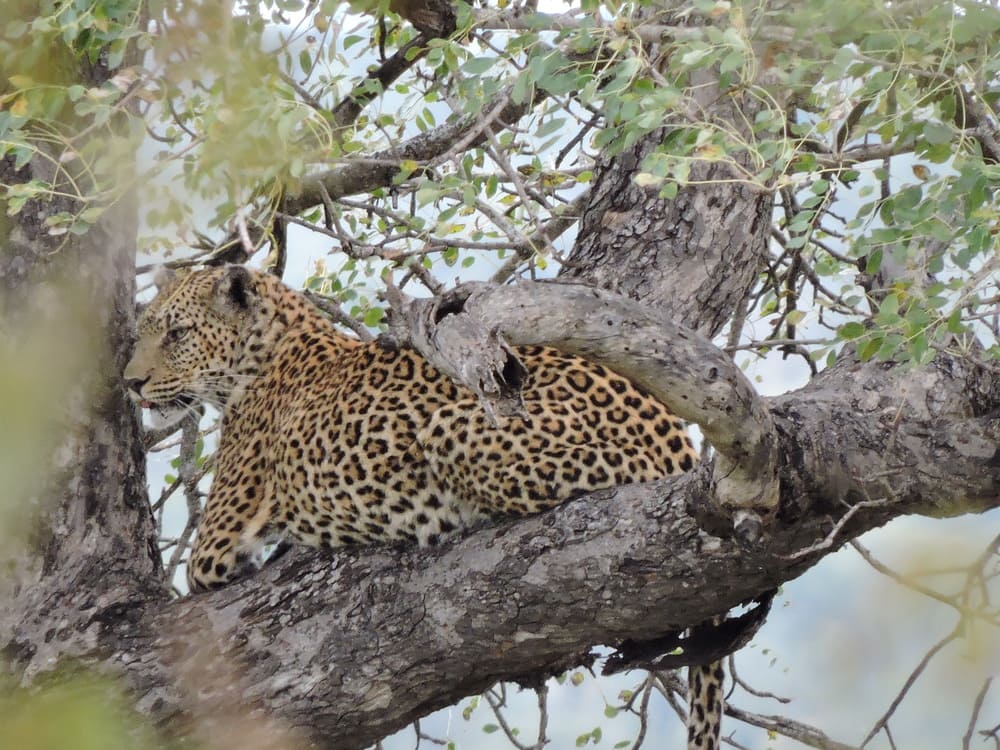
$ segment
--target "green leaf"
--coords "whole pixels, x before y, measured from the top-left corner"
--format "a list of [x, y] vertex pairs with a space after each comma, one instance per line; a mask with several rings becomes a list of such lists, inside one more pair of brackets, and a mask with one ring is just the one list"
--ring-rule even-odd
[[516, 80], [511, 94], [511, 98], [514, 103], [519, 105], [527, 103], [533, 96], [533, 82], [526, 73], [521, 73]]
[[670, 200], [672, 200], [677, 196], [679, 185], [675, 182], [668, 182], [660, 189], [660, 197]]
[[900, 321], [899, 310], [900, 302], [899, 297], [894, 293], [889, 293], [883, 300], [876, 315], [876, 320], [883, 325], [897, 325]]
[[664, 177], [654, 175], [647, 172], [639, 172], [633, 179], [636, 185], [643, 187], [647, 187], [656, 186], [664, 182]]
[[896, 334], [889, 334], [882, 339], [882, 344], [875, 354], [875, 358], [881, 361], [888, 361], [894, 358], [897, 354], [900, 348], [902, 341], [902, 337]]
[[680, 56], [680, 64], [686, 67], [693, 67], [698, 65], [704, 60], [710, 56], [711, 52], [710, 48], [702, 42], [697, 42], [692, 44], [690, 49]]
[[540, 126], [536, 131], [536, 136], [540, 137], [545, 137], [558, 132], [563, 128], [566, 122], [566, 118], [552, 118]]
[[17, 90], [30, 88], [34, 85], [34, 81], [31, 77], [26, 75], [15, 74], [9, 76], [8, 80], [12, 87]]
[[497, 62], [496, 58], [490, 57], [472, 57], [461, 66], [461, 70], [466, 74], [475, 76], [484, 74]]
[[939, 122], [932, 121], [924, 124], [923, 131], [924, 138], [930, 145], [940, 145], [950, 143], [953, 137], [953, 132], [951, 128]]
[[922, 190], [920, 186], [914, 185], [902, 190], [896, 194], [893, 200], [894, 208], [898, 209], [911, 209], [917, 206], [922, 200]]
[[299, 65], [303, 71], [308, 74], [312, 70], [313, 64], [313, 59], [308, 49], [304, 49], [299, 53], [299, 57], [298, 59]]
[[858, 350], [858, 356], [861, 361], [866, 361], [872, 358], [876, 352], [880, 349], [883, 341], [881, 337], [875, 337], [865, 342]]
[[384, 310], [381, 308], [371, 308], [365, 315], [364, 320], [364, 324], [369, 327], [377, 327], [384, 317]]
[[925, 335], [921, 333], [913, 338], [910, 343], [908, 348], [911, 356], [915, 363], [919, 365], [927, 364], [935, 355], [935, 350], [931, 348]]
[[438, 185], [426, 184], [420, 187], [416, 192], [416, 199], [419, 206], [424, 206], [438, 199], [442, 193]]
[[478, 706], [478, 697], [474, 697], [470, 700], [469, 704], [464, 707], [462, 711], [462, 715], [463, 719], [467, 721], [471, 719], [471, 714], [475, 711]]
[[484, 733], [490, 734], [494, 733], [500, 729], [498, 725], [490, 723], [483, 725], [482, 729]]
[[796, 233], [807, 231], [810, 227], [815, 216], [815, 212], [811, 211], [804, 211], [797, 214], [789, 225], [788, 227], [788, 231]]
[[840, 338], [844, 340], [852, 340], [857, 339], [864, 335], [866, 330], [863, 324], [859, 322], [853, 321], [844, 324], [838, 328], [837, 333]]
[[745, 62], [745, 56], [743, 50], [733, 50], [726, 55], [722, 60], [720, 64], [720, 73], [723, 75], [729, 74], [742, 68]]
[[80, 213], [79, 218], [81, 221], [87, 224], [94, 224], [105, 211], [105, 207], [101, 206], [93, 206], [86, 209]]
[[880, 249], [875, 250], [867, 256], [865, 273], [869, 275], [873, 275], [877, 273], [881, 267], [883, 251]]

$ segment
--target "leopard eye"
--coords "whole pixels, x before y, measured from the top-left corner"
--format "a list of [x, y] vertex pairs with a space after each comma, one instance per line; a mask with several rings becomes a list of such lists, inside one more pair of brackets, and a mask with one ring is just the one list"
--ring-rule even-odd
[[168, 344], [174, 344], [180, 341], [188, 334], [192, 327], [189, 325], [177, 325], [168, 329], [163, 340]]

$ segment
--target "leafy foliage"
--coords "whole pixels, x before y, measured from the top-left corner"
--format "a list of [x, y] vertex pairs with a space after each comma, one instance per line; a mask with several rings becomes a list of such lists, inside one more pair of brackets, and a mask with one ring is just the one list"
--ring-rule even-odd
[[59, 750], [70, 747], [80, 750], [105, 750], [109, 748], [132, 748], [140, 750], [166, 747], [162, 741], [129, 706], [127, 699], [113, 682], [77, 674], [61, 676], [39, 691], [8, 690], [0, 683], [0, 746], [14, 748], [29, 748], [33, 750]]
[[[326, 236], [348, 256], [328, 264], [328, 287], [361, 268], [367, 285], [339, 296], [367, 323], [377, 322], [371, 298], [385, 269], [409, 269], [404, 283], [423, 285], [446, 269], [479, 267], [499, 278], [544, 271], [562, 260], [560, 235], [571, 236], [599, 154], [613, 155], [656, 133], [661, 145], [646, 157], [636, 180], [668, 197], [699, 180], [699, 164], [725, 164], [731, 179], [779, 196], [773, 267], [758, 289], [757, 308], [771, 329], [762, 340], [796, 339], [798, 330], [809, 330], [813, 360], [835, 354], [840, 342], [855, 341], [862, 356], [926, 363], [941, 347], [969, 348], [976, 337], [995, 355], [995, 345], [982, 323], [993, 300], [1000, 148], [995, 135], [1000, 11], [988, 2], [886, 4], [860, 0], [755, 6], [703, 0], [677, 10], [654, 2], [590, 3], [563, 15], [459, 7], [457, 34], [410, 47], [418, 32], [394, 15], [381, 29], [354, 12], [384, 12], [379, 4], [244, 2], [231, 14], [220, 4], [173, 8], [153, 2], [143, 23], [138, 2], [78, 0], [51, 4], [39, 15], [23, 3], [7, 8], [2, 42], [7, 82], [0, 112], [0, 149], [20, 167], [36, 152], [53, 164], [52, 174], [5, 186], [9, 214], [50, 193], [73, 198], [67, 210], [49, 217], [50, 234], [85, 231], [118, 196], [138, 188], [143, 193], [149, 250], [232, 245], [276, 250], [290, 222]], [[80, 58], [120, 70], [108, 83], [90, 88], [71, 73]], [[745, 114], [743, 122], [706, 117], [704, 103], [713, 95], [729, 99]], [[137, 171], [128, 163], [144, 125], [149, 131]], [[383, 75], [392, 51], [407, 48], [393, 75]], [[366, 166], [386, 168], [385, 178], [357, 181]], [[803, 311], [796, 302], [811, 289], [819, 305]], [[125, 60], [130, 41], [144, 56]]]

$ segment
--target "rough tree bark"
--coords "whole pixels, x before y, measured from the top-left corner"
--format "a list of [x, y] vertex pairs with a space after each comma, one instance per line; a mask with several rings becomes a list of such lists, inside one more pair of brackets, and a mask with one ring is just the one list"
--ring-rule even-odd
[[707, 183], [683, 187], [671, 202], [658, 198], [659, 189], [638, 186], [634, 181], [644, 157], [654, 150], [663, 135], [662, 131], [640, 141], [633, 148], [595, 166], [595, 186], [582, 213], [580, 235], [563, 276], [622, 293], [662, 311], [675, 321], [711, 337], [726, 325], [764, 267], [774, 197], [743, 183], [729, 181], [734, 176], [728, 164], [697, 164], [692, 170], [692, 182]]
[[[44, 218], [67, 207], [58, 202], [31, 201], [12, 221], [0, 258], [0, 277], [5, 281], [1, 326], [17, 336], [43, 315], [64, 323], [85, 312], [88, 359], [63, 393], [50, 394], [57, 414], [51, 429], [57, 432], [45, 474], [34, 497], [22, 499], [41, 508], [27, 540], [3, 551], [11, 575], [0, 578], [2, 654], [16, 674], [32, 663], [42, 670], [51, 669], [69, 654], [92, 652], [119, 617], [130, 620], [149, 602], [163, 603], [167, 597], [149, 504], [146, 495], [145, 460], [137, 414], [127, 398], [120, 374], [129, 356], [134, 320], [135, 219], [127, 200], [107, 213], [96, 227], [85, 236], [50, 237]], [[32, 178], [33, 163], [16, 172], [8, 160], [1, 165], [4, 183]], [[47, 363], [54, 369], [74, 367], [73, 358]]]
[[[46, 321], [62, 330], [66, 351], [53, 351], [47, 369], [68, 371], [60, 392], [47, 394], [46, 433], [44, 476], [31, 483], [32, 495], [15, 499], [38, 509], [25, 537], [6, 545], [0, 554], [5, 575], [0, 576], [0, 664], [25, 681], [54, 669], [74, 655], [95, 654], [107, 648], [107, 634], [116, 630], [126, 637], [153, 634], [142, 614], [169, 600], [148, 499], [141, 423], [121, 381], [121, 372], [130, 355], [135, 319], [135, 263], [137, 222], [134, 202], [125, 195], [86, 235], [52, 235], [45, 219], [59, 212], [80, 210], [69, 197], [29, 200], [16, 216], [5, 216], [0, 228], [0, 334], [14, 351]], [[38, 178], [51, 181], [58, 154], [36, 156], [18, 169], [12, 156], [0, 160], [0, 184], [12, 185]], [[113, 75], [101, 59], [94, 63], [79, 60], [79, 81], [97, 87]]]

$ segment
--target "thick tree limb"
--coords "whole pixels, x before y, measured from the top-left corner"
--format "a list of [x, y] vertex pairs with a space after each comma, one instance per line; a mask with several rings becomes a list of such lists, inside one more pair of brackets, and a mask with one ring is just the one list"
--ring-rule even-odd
[[[251, 579], [214, 593], [169, 604], [122, 590], [67, 612], [62, 601], [40, 600], [39, 618], [54, 607], [94, 624], [80, 640], [76, 625], [57, 632], [20, 631], [0, 648], [20, 654], [20, 674], [34, 674], [52, 665], [41, 654], [71, 654], [122, 670], [136, 694], [138, 705], [166, 723], [185, 716], [231, 714], [234, 705], [255, 707], [302, 733], [313, 746], [340, 749], [363, 746], [415, 718], [502, 679], [536, 679], [582, 660], [591, 644], [647, 640], [701, 621], [797, 576], [829, 551], [817, 549], [792, 561], [789, 555], [822, 539], [851, 503], [882, 495], [891, 501], [857, 510], [833, 546], [904, 513], [952, 515], [1000, 506], [1000, 419], [980, 415], [1000, 404], [1000, 384], [962, 361], [942, 358], [934, 368], [904, 371], [877, 364], [842, 363], [801, 391], [767, 402], [780, 442], [782, 502], [779, 517], [760, 544], [748, 549], [731, 539], [712, 537], [688, 511], [713, 491], [710, 465], [677, 480], [605, 491], [534, 518], [498, 525], [431, 550], [362, 550], [329, 556], [302, 551], [290, 554]], [[536, 319], [522, 314], [525, 330], [517, 335], [537, 340]], [[551, 286], [543, 290], [555, 318], [560, 304]], [[129, 617], [121, 618], [122, 602], [128, 602]], [[647, 350], [628, 353], [641, 361]]]
[[[540, 677], [581, 659], [589, 644], [651, 639], [666, 630], [687, 626], [798, 575], [826, 551], [790, 563], [782, 556], [825, 534], [828, 514], [841, 512], [840, 497], [869, 491], [881, 479], [845, 477], [831, 486], [806, 471], [800, 486], [814, 488], [810, 494], [786, 498], [789, 518], [770, 534], [768, 549], [751, 549], [705, 534], [685, 509], [692, 497], [708, 491], [707, 471], [677, 481], [607, 491], [536, 518], [487, 529], [435, 550], [361, 551], [328, 557], [299, 552], [248, 581], [208, 596], [177, 602], [154, 621], [160, 642], [131, 643], [116, 655], [143, 691], [143, 705], [159, 705], [162, 719], [180, 710], [168, 687], [178, 652], [230, 664], [222, 673], [238, 681], [223, 692], [286, 720], [322, 748], [361, 747], [426, 712], [486, 687], [496, 679]], [[923, 508], [951, 514], [998, 505], [1000, 468], [964, 443], [924, 441], [926, 423], [884, 421], [878, 408], [858, 412], [850, 399], [829, 395], [824, 414], [805, 409], [799, 398], [776, 404], [775, 415], [784, 435], [805, 438], [803, 446], [788, 438], [785, 452], [805, 459], [786, 470], [798, 474], [815, 463], [800, 451], [830, 441], [844, 467], [870, 460], [867, 447], [882, 444], [890, 465], [922, 465], [927, 471], [907, 474], [914, 483], [894, 504], [857, 512], [849, 534], [855, 535], [903, 513]], [[963, 495], [946, 470], [949, 466], [979, 477]], [[860, 445], [829, 440], [831, 432], [864, 439]], [[997, 434], [996, 423], [975, 420], [981, 435]], [[204, 695], [214, 691], [202, 685], [198, 697], [204, 711], [215, 711]], [[209, 658], [196, 643], [222, 652]]]

